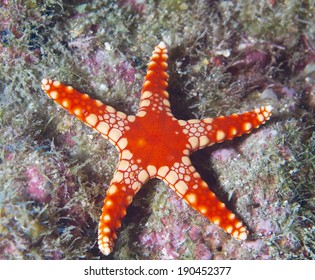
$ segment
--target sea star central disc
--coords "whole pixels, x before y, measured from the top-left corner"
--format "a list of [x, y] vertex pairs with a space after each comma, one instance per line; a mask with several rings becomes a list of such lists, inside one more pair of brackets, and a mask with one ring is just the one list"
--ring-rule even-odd
[[[187, 147], [187, 137], [182, 137], [182, 129], [176, 120], [171, 119], [167, 116], [163, 116], [161, 112], [159, 117], [153, 118], [148, 114], [147, 116], [137, 118], [135, 122], [130, 124], [130, 129], [122, 136], [129, 140], [126, 149], [128, 150], [134, 155], [135, 161], [144, 167], [150, 165], [154, 166], [158, 168], [165, 165], [170, 166], [176, 159], [180, 159], [184, 155], [183, 152]], [[160, 161], [162, 157], [164, 161]]]

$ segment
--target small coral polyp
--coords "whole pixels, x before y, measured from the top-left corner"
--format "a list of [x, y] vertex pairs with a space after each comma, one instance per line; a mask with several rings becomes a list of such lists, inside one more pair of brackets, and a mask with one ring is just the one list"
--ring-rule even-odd
[[249, 133], [270, 118], [272, 107], [267, 105], [247, 112], [214, 118], [183, 120], [176, 119], [172, 114], [167, 89], [168, 84], [167, 63], [168, 56], [165, 43], [161, 42], [154, 50], [149, 63], [147, 72], [142, 89], [139, 109], [137, 115], [128, 115], [89, 97], [87, 94], [80, 93], [72, 87], [50, 79], [43, 79], [42, 84], [43, 90], [56, 102], [73, 115], [101, 134], [115, 146], [119, 153], [119, 161], [105, 199], [99, 224], [98, 235], [99, 250], [105, 255], [110, 254], [113, 250], [117, 232], [121, 225], [121, 221], [136, 194], [147, 181], [153, 178], [158, 178], [162, 180], [194, 209], [237, 239], [246, 240], [249, 231], [238, 218], [217, 197], [198, 173], [192, 164], [189, 157], [194, 151]]

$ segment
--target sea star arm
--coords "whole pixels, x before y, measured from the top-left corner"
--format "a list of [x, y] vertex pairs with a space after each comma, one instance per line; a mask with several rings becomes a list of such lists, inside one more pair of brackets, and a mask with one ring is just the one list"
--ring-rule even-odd
[[134, 120], [134, 116], [128, 116], [121, 112], [117, 111], [112, 107], [104, 104], [100, 101], [91, 98], [86, 94], [81, 93], [70, 86], [66, 86], [58, 81], [49, 79], [42, 79], [42, 89], [46, 92], [49, 97], [59, 104], [70, 113], [101, 134], [107, 139], [108, 139], [119, 149], [120, 145], [119, 141], [121, 138], [122, 133], [124, 129], [128, 129], [129, 122]]
[[168, 85], [168, 75], [166, 72], [168, 65], [166, 61], [168, 60], [167, 50], [166, 46], [164, 42], [160, 42], [159, 46], [156, 46], [153, 52], [148, 65], [147, 73], [145, 77], [141, 93], [141, 97], [139, 109], [139, 113], [138, 114], [142, 115], [144, 111], [165, 111], [170, 114], [170, 108], [169, 95], [166, 90]]
[[244, 134], [250, 133], [254, 129], [265, 123], [270, 118], [272, 107], [270, 106], [264, 106], [251, 111], [238, 114], [233, 114], [229, 116], [222, 116], [215, 118], [207, 118], [200, 120], [178, 121], [183, 128], [183, 132], [189, 136], [189, 142], [191, 146], [191, 150], [194, 151], [218, 143], [238, 137]]
[[120, 153], [120, 160], [118, 164], [117, 169], [111, 182], [103, 206], [99, 224], [98, 237], [98, 244], [100, 249], [103, 254], [107, 255], [111, 253], [113, 249], [115, 239], [117, 238], [116, 233], [120, 227], [122, 218], [126, 215], [126, 209], [131, 203], [134, 197], [144, 184], [149, 180], [150, 176], [148, 172], [143, 168], [137, 165], [135, 161], [129, 158], [128, 153]]
[[242, 223], [231, 211], [226, 208], [225, 204], [218, 199], [214, 192], [210, 191], [206, 182], [201, 179], [199, 174], [192, 165], [188, 156], [182, 156], [182, 162], [176, 163], [170, 168], [165, 168], [165, 175], [160, 172], [158, 177], [160, 178], [193, 208], [207, 218], [212, 222], [217, 225], [237, 239], [244, 240], [247, 238], [248, 231]]
[[105, 198], [101, 216], [100, 217], [98, 232], [98, 244], [100, 251], [105, 255], [109, 255], [112, 251], [114, 246], [114, 242], [117, 237], [116, 233], [121, 225], [121, 221], [126, 214], [126, 209], [131, 203], [137, 191], [139, 191], [128, 187], [125, 183], [120, 180], [120, 182], [117, 181], [117, 172], [116, 172], [108, 190]]

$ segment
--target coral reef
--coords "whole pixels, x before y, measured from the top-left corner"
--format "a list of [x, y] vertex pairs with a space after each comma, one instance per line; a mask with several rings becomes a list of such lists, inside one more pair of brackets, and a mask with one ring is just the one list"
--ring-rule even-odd
[[[311, 0], [285, 0], [256, 2], [247, 0], [233, 1], [136, 1], [69, 1], [55, 0], [45, 1], [14, 0], [0, 2], [0, 253], [1, 259], [97, 259], [102, 258], [125, 259], [315, 259], [315, 207], [315, 159], [314, 109], [315, 75], [315, 26], [313, 18], [315, 8]], [[112, 255], [105, 257], [97, 250], [97, 225], [104, 197], [117, 162], [117, 152], [105, 140], [51, 102], [40, 89], [40, 80], [45, 77], [57, 79], [129, 114], [136, 112], [147, 61], [152, 49], [162, 39], [169, 45], [169, 90], [173, 113], [178, 119], [199, 118], [235, 113], [270, 104], [274, 107], [274, 113], [270, 123], [250, 135], [197, 152], [193, 158], [193, 163], [202, 176], [242, 219], [250, 230], [250, 239], [244, 242], [235, 240], [190, 208], [158, 180], [152, 180], [140, 192], [128, 211]]]

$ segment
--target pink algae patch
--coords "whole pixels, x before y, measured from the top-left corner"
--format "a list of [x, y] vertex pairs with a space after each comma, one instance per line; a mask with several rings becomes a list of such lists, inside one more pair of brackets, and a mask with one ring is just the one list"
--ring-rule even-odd
[[47, 203], [51, 200], [51, 196], [48, 188], [47, 187], [47, 180], [39, 171], [36, 166], [29, 166], [26, 170], [25, 174], [28, 180], [27, 189], [27, 191], [28, 195], [38, 202]]
[[225, 162], [226, 161], [232, 158], [237, 156], [237, 151], [233, 148], [220, 148], [222, 149], [218, 149], [211, 154], [212, 158], [217, 160]]

